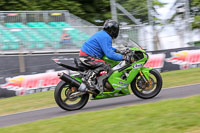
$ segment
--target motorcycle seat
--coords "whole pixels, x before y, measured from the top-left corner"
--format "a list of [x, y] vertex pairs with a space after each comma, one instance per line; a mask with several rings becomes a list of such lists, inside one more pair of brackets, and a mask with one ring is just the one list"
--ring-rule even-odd
[[80, 62], [85, 66], [90, 69], [94, 69], [98, 67], [103, 65], [104, 63], [93, 60], [90, 59], [90, 57], [79, 57]]
[[101, 62], [97, 62], [90, 64], [90, 60], [89, 63], [87, 60], [86, 62], [84, 58], [59, 58], [54, 60], [58, 65], [59, 65], [70, 70], [75, 71], [84, 71], [90, 69], [94, 69], [101, 65], [103, 64]]
[[68, 62], [64, 61], [61, 61], [57, 62], [57, 64], [63, 67], [73, 71], [78, 71], [79, 70], [77, 66], [73, 63], [74, 61], [69, 62], [68, 60]]
[[57, 59], [53, 59], [57, 64], [63, 67], [73, 71], [79, 71], [79, 69], [80, 69], [76, 59], [74, 58], [55, 58]]
[[83, 64], [79, 58], [74, 58], [74, 63], [75, 63], [77, 68], [78, 68], [79, 71], [84, 71], [90, 69], [88, 67]]

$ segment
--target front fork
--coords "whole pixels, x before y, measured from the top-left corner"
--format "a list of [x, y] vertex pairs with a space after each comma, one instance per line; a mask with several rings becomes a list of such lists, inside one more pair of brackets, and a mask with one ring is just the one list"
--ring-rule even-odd
[[139, 72], [140, 75], [145, 82], [146, 83], [148, 83], [149, 79], [149, 71], [153, 69], [154, 68], [148, 67], [142, 67], [140, 71]]
[[145, 82], [146, 83], [148, 83], [147, 79], [145, 77], [142, 72], [143, 71], [139, 71], [139, 73], [142, 78]]

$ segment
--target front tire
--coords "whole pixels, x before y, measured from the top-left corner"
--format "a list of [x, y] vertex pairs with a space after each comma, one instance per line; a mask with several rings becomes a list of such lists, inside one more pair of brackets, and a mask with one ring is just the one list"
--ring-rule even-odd
[[63, 81], [60, 81], [56, 87], [54, 94], [54, 97], [56, 102], [58, 106], [65, 110], [71, 111], [80, 109], [84, 107], [87, 103], [89, 98], [89, 94], [87, 93], [84, 94], [76, 98], [70, 98], [70, 95], [75, 92], [77, 92], [77, 88], [70, 85]]
[[134, 94], [138, 97], [144, 99], [149, 99], [154, 97], [159, 94], [160, 90], [161, 92], [162, 84], [162, 78], [160, 74], [157, 70], [154, 69], [149, 71], [150, 75], [149, 73], [149, 80], [148, 82], [149, 86], [147, 86], [143, 79], [142, 79], [140, 75], [137, 75], [136, 77], [131, 84], [131, 88]]

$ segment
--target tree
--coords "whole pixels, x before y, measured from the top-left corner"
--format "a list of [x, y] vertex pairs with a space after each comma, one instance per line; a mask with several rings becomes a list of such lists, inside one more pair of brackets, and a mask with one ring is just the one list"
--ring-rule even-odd
[[190, 1], [190, 5], [191, 9], [190, 7], [191, 15], [194, 19], [194, 22], [192, 22], [192, 28], [195, 29], [200, 29], [200, 1], [198, 0], [192, 0]]
[[[141, 22], [143, 23], [147, 23], [148, 21], [148, 13], [147, 0], [124, 0], [122, 1], [118, 0], [117, 2], [121, 4], [124, 8], [132, 14], [135, 18], [140, 19]], [[167, 4], [165, 3], [163, 3], [157, 0], [153, 0], [152, 14], [153, 16], [154, 24], [159, 23], [160, 19], [158, 17], [159, 14], [157, 13], [156, 9], [164, 6], [165, 5]], [[122, 18], [118, 18], [120, 19], [124, 19], [124, 17], [120, 17]], [[131, 23], [130, 20], [129, 23]]]
[[[97, 23], [96, 20], [101, 20], [103, 21], [107, 19], [111, 18], [110, 7], [110, 1], [108, 0], [16, 0], [1, 0], [0, 3], [0, 9], [4, 11], [12, 11], [17, 10], [15, 11], [24, 10], [69, 10], [71, 13], [76, 15], [83, 19], [87, 20], [98, 25], [102, 25], [102, 23]], [[126, 0], [122, 1], [118, 0], [117, 2], [118, 2], [124, 6], [128, 11], [134, 14], [136, 18], [140, 19], [144, 22], [146, 22], [148, 18], [148, 13], [146, 4], [146, 0]], [[164, 5], [164, 4], [158, 1], [159, 0], [154, 0], [154, 5], [160, 7]], [[131, 21], [129, 20], [127, 19], [127, 21]]]
[[1, 0], [0, 3], [0, 9], [4, 11], [19, 10], [30, 10], [31, 6], [32, 5], [30, 5], [28, 0], [17, 0], [19, 1], [13, 0]]
[[[190, 9], [189, 8], [190, 16], [191, 18], [189, 19], [193, 19], [192, 25], [192, 29], [199, 29], [200, 27], [200, 1], [198, 0], [188, 0]], [[180, 1], [182, 0], [176, 0], [173, 6], [176, 8], [176, 12], [174, 13], [170, 19], [170, 22], [174, 22], [178, 16], [180, 18], [183, 20], [185, 19], [185, 11], [186, 11], [184, 6], [185, 4], [185, 0], [183, 1], [184, 0]], [[192, 20], [187, 20], [190, 21]]]
[[[168, 23], [173, 23], [175, 25], [177, 32], [177, 33], [180, 37], [180, 41], [182, 42], [183, 45], [185, 42], [185, 34], [191, 39], [189, 43], [187, 44], [192, 44], [194, 43], [191, 36], [191, 31], [195, 29], [200, 29], [200, 1], [198, 0], [176, 0], [172, 8], [175, 8], [176, 10], [176, 11], [168, 21], [170, 22]], [[187, 6], [188, 5], [190, 6]]]
[[0, 9], [3, 11], [18, 11], [29, 10], [27, 11], [34, 10], [68, 10], [72, 13], [80, 16], [86, 13], [84, 11], [81, 7], [82, 6], [81, 3], [78, 2], [74, 0], [1, 0], [0, 3]]
[[103, 21], [109, 18], [111, 18], [110, 9], [110, 1], [108, 0], [78, 0], [78, 1], [81, 5], [81, 9], [82, 9], [84, 13], [83, 15], [75, 14], [76, 15], [93, 23], [97, 25], [102, 25], [102, 21], [101, 23], [96, 22], [96, 20], [101, 20]]

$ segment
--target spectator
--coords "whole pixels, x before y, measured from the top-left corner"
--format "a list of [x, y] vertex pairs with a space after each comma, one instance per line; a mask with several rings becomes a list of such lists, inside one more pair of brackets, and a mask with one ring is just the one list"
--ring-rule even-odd
[[69, 34], [66, 29], [64, 29], [62, 34], [61, 37], [61, 44], [66, 45], [67, 44], [71, 44], [71, 36]]

